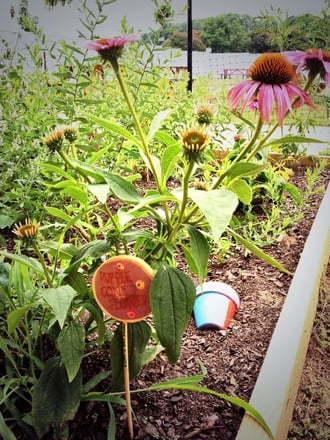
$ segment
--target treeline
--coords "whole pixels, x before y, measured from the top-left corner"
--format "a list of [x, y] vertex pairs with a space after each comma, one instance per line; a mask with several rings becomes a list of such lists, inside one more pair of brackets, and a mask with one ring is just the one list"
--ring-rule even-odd
[[[322, 17], [311, 14], [307, 14], [300, 16], [284, 16], [280, 9], [273, 10], [269, 13], [255, 17], [231, 13], [203, 19], [193, 20], [193, 40], [192, 45], [194, 51], [204, 51], [209, 47], [214, 53], [239, 52], [261, 53], [270, 51], [277, 52], [287, 50], [304, 50], [311, 47], [325, 49], [329, 47], [330, 39], [330, 17], [325, 11]], [[158, 34], [160, 44], [165, 47], [187, 49], [187, 22], [179, 24], [164, 24]], [[151, 33], [143, 35], [147, 39], [154, 39], [156, 35]]]

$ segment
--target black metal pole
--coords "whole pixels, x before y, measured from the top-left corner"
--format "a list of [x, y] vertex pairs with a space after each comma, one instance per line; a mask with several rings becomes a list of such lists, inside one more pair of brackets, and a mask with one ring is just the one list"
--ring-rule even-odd
[[188, 91], [192, 91], [192, 84], [193, 80], [192, 73], [192, 0], [187, 0], [187, 7], [188, 5], [187, 12], [187, 67], [189, 78], [187, 87]]

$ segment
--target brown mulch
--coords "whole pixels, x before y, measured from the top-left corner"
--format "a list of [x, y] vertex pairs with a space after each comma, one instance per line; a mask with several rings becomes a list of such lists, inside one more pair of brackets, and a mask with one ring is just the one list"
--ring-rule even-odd
[[[238, 293], [241, 301], [240, 308], [226, 331], [197, 329], [192, 317], [184, 336], [180, 361], [175, 365], [169, 364], [164, 353], [159, 354], [154, 360], [143, 368], [139, 376], [131, 384], [132, 390], [145, 388], [155, 383], [183, 376], [190, 376], [201, 373], [199, 362], [206, 368], [207, 374], [201, 385], [221, 393], [239, 397], [248, 401], [260, 370], [271, 337], [291, 282], [292, 277], [283, 273], [263, 262], [252, 254], [245, 255], [244, 251], [237, 251], [226, 263], [220, 264], [215, 257], [209, 266], [208, 280], [222, 281], [231, 285]], [[134, 412], [134, 423], [135, 439], [188, 439], [231, 440], [235, 438], [244, 414], [243, 410], [213, 396], [189, 391], [168, 390], [160, 392], [143, 392], [132, 395], [132, 408]], [[313, 194], [307, 206], [303, 206], [304, 215], [298, 224], [289, 229], [276, 246], [269, 246], [263, 249], [291, 271], [295, 270], [323, 194]], [[83, 403], [76, 419], [71, 425], [72, 439], [106, 439], [106, 431], [108, 423], [108, 410], [105, 404], [93, 403]], [[126, 408], [114, 406], [116, 417], [116, 440], [128, 440]], [[305, 167], [297, 168], [291, 181], [303, 189], [305, 183]], [[324, 179], [320, 184], [326, 188], [330, 178], [330, 170], [325, 170], [323, 174]], [[92, 360], [88, 366], [94, 370]], [[100, 369], [100, 358], [97, 363]]]
[[[271, 337], [291, 282], [292, 277], [283, 273], [262, 261], [253, 255], [238, 249], [227, 262], [221, 264], [215, 256], [209, 264], [208, 280], [220, 281], [230, 284], [238, 293], [241, 303], [239, 309], [227, 330], [197, 330], [192, 316], [184, 336], [180, 361], [175, 365], [169, 364], [163, 352], [142, 369], [138, 377], [131, 382], [131, 390], [146, 388], [155, 383], [183, 376], [190, 376], [201, 373], [200, 361], [208, 371], [206, 377], [200, 384], [218, 392], [239, 397], [248, 401], [259, 373]], [[234, 440], [245, 411], [213, 396], [189, 391], [166, 390], [161, 392], [144, 392], [132, 394], [132, 408], [134, 412], [135, 439], [187, 439]], [[323, 194], [313, 194], [308, 204], [303, 207], [304, 215], [298, 224], [288, 229], [276, 245], [265, 247], [264, 251], [275, 258], [291, 271], [295, 270]], [[106, 440], [109, 414], [107, 403], [99, 402], [83, 402], [75, 418], [70, 424], [70, 438], [82, 440]], [[90, 377], [109, 367], [109, 355], [105, 350], [103, 359], [99, 353], [98, 358], [87, 357], [84, 364], [84, 375]], [[116, 440], [125, 440], [129, 438], [127, 430], [127, 417], [125, 407], [114, 405], [116, 420]], [[305, 167], [298, 167], [291, 181], [303, 189], [305, 183]], [[326, 187], [330, 179], [330, 170], [324, 170], [321, 185]], [[313, 356], [313, 352], [309, 352], [309, 356]]]

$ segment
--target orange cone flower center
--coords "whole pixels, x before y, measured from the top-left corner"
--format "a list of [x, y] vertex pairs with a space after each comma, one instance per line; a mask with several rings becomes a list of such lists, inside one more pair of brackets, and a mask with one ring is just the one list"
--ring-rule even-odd
[[277, 53], [266, 53], [257, 58], [252, 65], [249, 70], [249, 75], [253, 80], [268, 84], [284, 84], [289, 82], [293, 80], [295, 76], [295, 69], [290, 63], [285, 56]]

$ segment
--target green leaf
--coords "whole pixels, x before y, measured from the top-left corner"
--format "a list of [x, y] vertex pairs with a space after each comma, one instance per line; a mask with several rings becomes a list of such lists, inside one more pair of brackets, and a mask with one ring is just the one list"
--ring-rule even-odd
[[64, 278], [62, 284], [67, 284], [71, 286], [75, 291], [76, 292], [78, 292], [80, 298], [84, 298], [89, 297], [89, 288], [86, 282], [86, 279], [84, 275], [80, 272], [73, 270], [67, 274]]
[[77, 251], [77, 248], [71, 243], [63, 243], [59, 250], [58, 246], [58, 242], [52, 241], [41, 242], [41, 247], [42, 249], [47, 251], [50, 255], [55, 256], [55, 255], [60, 259], [66, 260], [70, 260]]
[[51, 207], [46, 206], [45, 208], [47, 212], [51, 215], [55, 217], [57, 217], [67, 222], [71, 220], [71, 217], [67, 214], [61, 210], [57, 208]]
[[177, 383], [170, 381], [152, 385], [149, 389], [153, 391], [157, 391], [165, 389], [176, 389], [193, 391], [207, 393], [205, 394], [210, 394], [229, 402], [243, 409], [249, 413], [260, 425], [265, 431], [272, 440], [274, 440], [274, 437], [269, 427], [264, 419], [260, 413], [252, 406], [247, 402], [242, 399], [217, 392], [211, 389], [197, 385], [186, 383]]
[[30, 304], [23, 306], [9, 313], [7, 317], [8, 332], [8, 336], [14, 332], [21, 321], [27, 310], [31, 309], [35, 305], [31, 304]]
[[55, 357], [46, 361], [44, 368], [33, 389], [32, 400], [32, 410], [33, 424], [40, 439], [48, 431], [51, 426], [58, 430], [66, 422], [73, 419], [78, 409], [80, 402], [80, 397], [82, 389], [82, 374], [80, 369], [73, 382], [69, 382], [64, 364], [61, 361], [61, 357]]
[[235, 240], [241, 244], [249, 250], [258, 257], [268, 263], [275, 267], [281, 271], [289, 275], [293, 274], [289, 271], [282, 265], [277, 261], [270, 256], [265, 253], [259, 248], [251, 242], [247, 240], [240, 235], [235, 232], [230, 228], [227, 228], [228, 232], [235, 238]]
[[190, 238], [190, 255], [193, 260], [195, 266], [198, 272], [192, 272], [197, 274], [200, 284], [207, 275], [207, 269], [210, 253], [210, 247], [208, 241], [203, 233], [197, 229], [189, 225], [188, 224], [187, 228]]
[[[132, 379], [138, 375], [142, 366], [143, 366], [144, 354], [146, 347], [151, 335], [151, 327], [144, 321], [139, 321], [141, 322], [127, 324], [128, 334], [129, 378]], [[124, 348], [123, 333], [123, 328], [124, 324], [121, 323], [117, 328], [112, 339], [111, 344], [110, 357], [111, 355], [112, 377], [112, 387], [113, 391], [122, 391], [124, 388], [124, 361], [125, 363], [123, 352]]]
[[107, 200], [110, 188], [109, 184], [96, 184], [92, 185], [88, 185], [87, 188], [97, 199], [99, 201], [104, 204], [108, 201]]
[[8, 227], [11, 227], [15, 221], [12, 217], [5, 215], [0, 214], [0, 229], [4, 229]]
[[78, 187], [77, 184], [71, 184], [70, 186], [66, 186], [62, 191], [61, 189], [61, 194], [65, 194], [71, 197], [76, 200], [85, 207], [87, 206], [88, 202], [88, 198], [87, 194], [85, 190]]
[[243, 204], [247, 205], [251, 203], [252, 199], [252, 190], [248, 183], [243, 179], [235, 179], [230, 185], [230, 189], [232, 189], [236, 194], [238, 198]]
[[302, 198], [301, 193], [297, 187], [290, 183], [286, 182], [284, 183], [283, 184], [283, 190], [287, 192], [292, 198], [295, 203], [295, 204], [299, 206], [302, 202]]
[[166, 148], [163, 155], [161, 159], [161, 185], [162, 189], [165, 189], [168, 178], [172, 176], [174, 167], [177, 162], [177, 158], [178, 154], [182, 151], [182, 148], [180, 144], [176, 143], [175, 144], [170, 146]]
[[40, 262], [30, 257], [23, 255], [12, 254], [6, 251], [0, 251], [0, 255], [1, 255], [7, 258], [22, 264], [31, 269], [36, 273], [42, 276], [44, 276], [44, 271]]
[[87, 114], [87, 113], [83, 115], [88, 118], [90, 120], [109, 130], [114, 133], [118, 134], [126, 139], [131, 141], [132, 143], [136, 145], [141, 149], [141, 143], [137, 137], [136, 137], [130, 132], [120, 125], [110, 121], [104, 119], [99, 117], [92, 114]]
[[59, 334], [57, 341], [62, 360], [66, 370], [69, 382], [71, 383], [76, 376], [80, 368], [81, 362], [83, 358], [84, 354], [85, 344], [85, 332], [84, 328], [81, 324], [74, 321], [71, 321], [68, 326], [64, 327]]
[[244, 177], [251, 176], [258, 174], [263, 170], [264, 170], [266, 165], [264, 164], [257, 164], [250, 162], [238, 162], [231, 166], [227, 173], [227, 177], [231, 180]]
[[217, 239], [220, 237], [229, 223], [238, 203], [238, 199], [235, 193], [231, 190], [219, 189], [208, 191], [199, 190], [192, 188], [190, 188], [188, 193], [191, 198], [201, 210], [205, 216], [210, 226], [213, 236]]
[[327, 143], [327, 141], [323, 141], [318, 139], [310, 138], [303, 136], [288, 135], [278, 139], [275, 139], [269, 142], [263, 146], [263, 148], [286, 144], [287, 143]]
[[[0, 262], [0, 293], [1, 293], [2, 290], [3, 292], [8, 294], [9, 292], [9, 287], [10, 271], [11, 267], [9, 263], [5, 262]], [[0, 298], [1, 299], [2, 299], [1, 296], [0, 294]]]
[[149, 141], [153, 138], [155, 134], [160, 128], [163, 122], [166, 118], [173, 110], [163, 110], [165, 111], [161, 111], [155, 115], [151, 123], [148, 134], [147, 133], [147, 138]]
[[73, 299], [76, 293], [72, 287], [68, 285], [64, 285], [57, 288], [49, 288], [44, 291], [43, 296], [46, 302], [50, 305], [57, 320], [62, 329], [65, 321]]
[[140, 201], [142, 198], [133, 185], [125, 179], [119, 176], [114, 174], [107, 173], [105, 174], [106, 180], [110, 186], [111, 191], [120, 199], [127, 202], [131, 202], [135, 203]]
[[[50, 171], [63, 177], [69, 180], [73, 181], [75, 180], [74, 177], [61, 168], [49, 163], [44, 163], [42, 166], [42, 170], [49, 171]], [[43, 174], [47, 174], [45, 173], [43, 172]]]
[[15, 436], [6, 423], [2, 413], [0, 413], [0, 433], [2, 436], [3, 440], [16, 440], [17, 437]]
[[156, 193], [154, 194], [146, 197], [141, 200], [138, 205], [137, 205], [129, 212], [132, 212], [140, 210], [141, 208], [150, 206], [164, 202], [171, 201], [177, 202], [179, 200], [174, 195], [168, 194], [169, 193], [165, 194]]
[[195, 286], [191, 279], [181, 271], [164, 264], [159, 267], [151, 284], [150, 295], [150, 303], [155, 323], [156, 332], [160, 342], [165, 348], [168, 358], [171, 363], [175, 363], [178, 359], [180, 354], [182, 337], [191, 316], [196, 295]]

